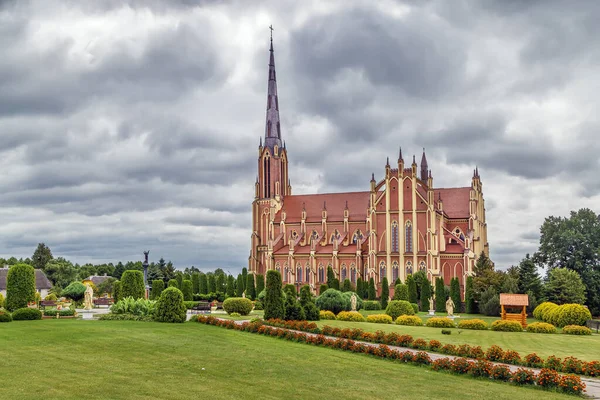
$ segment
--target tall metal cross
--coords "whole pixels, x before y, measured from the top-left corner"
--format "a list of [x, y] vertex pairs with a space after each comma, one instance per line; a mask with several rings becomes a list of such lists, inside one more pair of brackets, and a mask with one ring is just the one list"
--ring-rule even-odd
[[272, 25], [270, 25], [269, 28], [271, 31], [271, 39], [272, 41], [272, 36], [274, 28], [273, 29]]

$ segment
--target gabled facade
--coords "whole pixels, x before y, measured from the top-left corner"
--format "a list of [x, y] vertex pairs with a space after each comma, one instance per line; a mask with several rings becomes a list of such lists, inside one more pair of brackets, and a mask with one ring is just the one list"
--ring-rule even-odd
[[380, 291], [383, 277], [387, 277], [393, 295], [393, 283], [398, 277], [404, 282], [408, 274], [424, 269], [431, 281], [442, 276], [447, 285], [452, 277], [458, 277], [464, 292], [465, 277], [472, 273], [477, 256], [483, 251], [489, 255], [482, 183], [477, 168], [473, 173], [469, 186], [454, 188], [436, 188], [424, 149], [419, 167], [414, 156], [411, 165], [405, 165], [401, 150], [394, 168], [387, 160], [381, 179], [376, 180], [374, 174], [365, 192], [293, 195], [288, 175], [288, 157], [286, 147], [282, 144], [273, 47], [271, 38], [265, 141], [260, 143], [258, 158], [258, 175], [255, 187], [255, 197], [252, 207], [252, 233], [249, 269], [252, 273], [265, 274], [267, 270], [275, 269], [281, 272], [284, 283], [310, 284], [313, 289], [326, 282], [327, 267], [331, 266], [340, 282], [347, 278], [355, 285], [358, 277], [367, 280], [373, 277]]

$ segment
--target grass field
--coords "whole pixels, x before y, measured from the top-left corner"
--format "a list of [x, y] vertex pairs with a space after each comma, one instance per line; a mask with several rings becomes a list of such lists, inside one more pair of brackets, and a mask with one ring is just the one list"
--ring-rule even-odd
[[367, 356], [312, 346], [195, 323], [169, 324], [116, 321], [45, 320], [16, 322], [0, 325], [0, 373], [2, 377], [0, 399], [196, 399], [200, 398], [219, 399], [302, 399], [306, 398], [357, 399], [413, 398], [444, 399], [484, 398], [505, 399], [568, 399], [573, 397], [527, 388], [435, 372], [426, 368], [400, 364]]
[[508, 332], [484, 331], [451, 329], [452, 335], [442, 335], [440, 328], [419, 327], [351, 322], [328, 320], [316, 322], [321, 327], [325, 325], [343, 328], [360, 328], [366, 331], [374, 332], [378, 330], [389, 332], [397, 332], [411, 335], [415, 338], [420, 338], [428, 340], [436, 339], [445, 344], [461, 344], [478, 345], [485, 349], [494, 344], [506, 349], [516, 350], [523, 356], [534, 352], [543, 357], [554, 355], [560, 357], [573, 356], [585, 360], [600, 360], [600, 352], [591, 349], [600, 349], [600, 335], [596, 334], [589, 336], [575, 336], [559, 334], [536, 334], [524, 332]]

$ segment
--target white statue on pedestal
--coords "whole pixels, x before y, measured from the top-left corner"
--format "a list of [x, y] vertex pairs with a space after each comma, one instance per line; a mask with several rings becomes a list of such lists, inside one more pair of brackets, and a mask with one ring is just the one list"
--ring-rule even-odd
[[93, 296], [93, 290], [91, 286], [92, 285], [87, 285], [84, 296], [84, 309], [87, 310], [92, 310], [93, 304], [93, 300], [92, 302]]
[[355, 293], [353, 293], [351, 297], [351, 311], [358, 311], [356, 310], [357, 302], [357, 297]]

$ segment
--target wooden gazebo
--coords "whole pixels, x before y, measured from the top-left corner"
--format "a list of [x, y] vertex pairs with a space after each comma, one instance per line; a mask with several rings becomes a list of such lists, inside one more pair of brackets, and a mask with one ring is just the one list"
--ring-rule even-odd
[[[527, 327], [527, 316], [526, 307], [529, 305], [528, 300], [528, 294], [515, 294], [503, 293], [500, 294], [501, 316], [501, 320], [510, 320], [517, 321], [521, 324], [524, 329]], [[515, 311], [517, 310], [521, 311], [518, 313], [514, 313], [507, 312], [507, 308]]]

